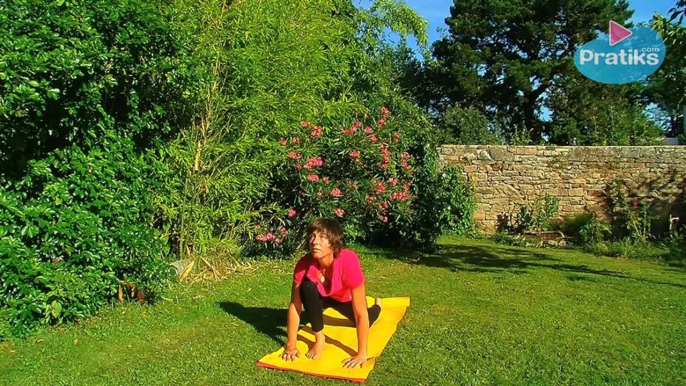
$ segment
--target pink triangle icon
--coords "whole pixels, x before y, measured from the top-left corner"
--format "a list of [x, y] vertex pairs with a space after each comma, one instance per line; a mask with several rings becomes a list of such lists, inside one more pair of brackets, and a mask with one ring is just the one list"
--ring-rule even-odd
[[611, 47], [623, 41], [632, 35], [632, 31], [613, 21], [610, 21], [609, 29], [610, 45]]

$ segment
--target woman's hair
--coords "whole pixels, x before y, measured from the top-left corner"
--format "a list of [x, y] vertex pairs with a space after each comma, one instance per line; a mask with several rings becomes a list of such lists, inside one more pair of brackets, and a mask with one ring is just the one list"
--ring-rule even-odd
[[334, 257], [337, 257], [344, 246], [344, 236], [343, 231], [339, 223], [335, 219], [323, 218], [318, 218], [310, 223], [307, 229], [307, 239], [308, 243], [314, 232], [318, 231], [328, 239], [334, 253]]

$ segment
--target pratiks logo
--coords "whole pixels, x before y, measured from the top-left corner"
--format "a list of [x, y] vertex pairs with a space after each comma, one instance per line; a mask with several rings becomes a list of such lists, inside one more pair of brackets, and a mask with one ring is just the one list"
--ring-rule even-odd
[[575, 53], [574, 60], [577, 69], [585, 76], [598, 82], [609, 84], [622, 84], [642, 80], [659, 69], [664, 60], [665, 54], [665, 45], [663, 39], [657, 31], [644, 27], [639, 27], [628, 29], [611, 20], [608, 35], [603, 36], [579, 47]]

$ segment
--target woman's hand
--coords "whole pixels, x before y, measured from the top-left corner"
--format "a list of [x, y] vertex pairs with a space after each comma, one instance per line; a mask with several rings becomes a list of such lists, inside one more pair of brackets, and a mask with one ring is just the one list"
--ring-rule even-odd
[[287, 345], [284, 350], [284, 351], [281, 356], [282, 359], [286, 361], [295, 361], [295, 359], [300, 357], [300, 353], [296, 346]]
[[368, 359], [366, 355], [360, 354], [357, 355], [349, 358], [343, 361], [343, 367], [349, 368], [353, 368], [359, 365], [361, 368], [366, 363]]

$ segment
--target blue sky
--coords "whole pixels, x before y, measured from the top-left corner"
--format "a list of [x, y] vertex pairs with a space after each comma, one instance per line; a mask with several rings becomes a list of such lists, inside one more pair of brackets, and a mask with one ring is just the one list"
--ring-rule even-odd
[[[404, 0], [404, 2], [414, 9], [429, 22], [428, 32], [430, 43], [442, 37], [443, 32], [437, 31], [446, 27], [444, 19], [449, 16], [449, 9], [453, 2], [452, 0]], [[635, 24], [642, 21], [649, 21], [654, 13], [667, 15], [670, 8], [674, 6], [676, 0], [629, 0], [630, 8], [635, 11], [632, 20]], [[358, 0], [357, 3], [366, 6], [371, 3], [371, 0]], [[413, 45], [412, 40], [409, 44]]]

